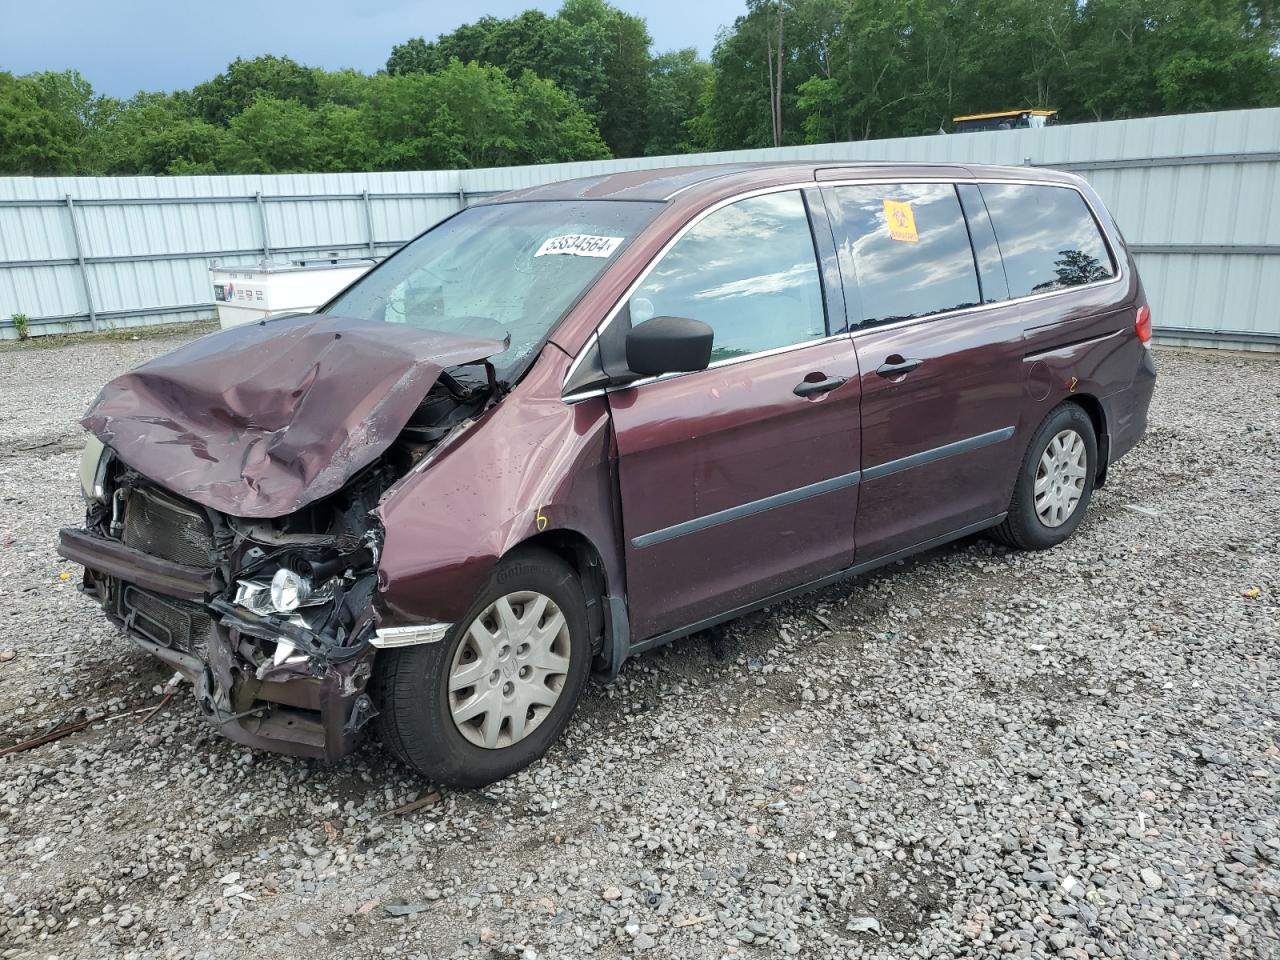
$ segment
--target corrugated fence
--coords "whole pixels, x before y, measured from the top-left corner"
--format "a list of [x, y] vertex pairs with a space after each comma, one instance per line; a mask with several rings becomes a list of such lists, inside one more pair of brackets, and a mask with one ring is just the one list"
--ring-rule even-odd
[[86, 178], [0, 178], [0, 338], [15, 337], [11, 314], [25, 313], [34, 334], [211, 318], [214, 314], [208, 268], [213, 259], [223, 265], [383, 256], [470, 200], [514, 188], [573, 177], [645, 167], [746, 160], [905, 160], [1049, 166], [1078, 172], [1090, 180], [1113, 212], [1138, 258], [1162, 341], [1280, 351], [1280, 108], [1061, 126], [1055, 128], [830, 144], [788, 148], [462, 171], [258, 176]]

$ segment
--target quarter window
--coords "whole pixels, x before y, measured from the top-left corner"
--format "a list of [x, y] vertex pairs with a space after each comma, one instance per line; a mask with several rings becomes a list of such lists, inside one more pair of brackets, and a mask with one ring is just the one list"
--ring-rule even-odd
[[980, 186], [998, 240], [1011, 296], [1016, 298], [1108, 279], [1115, 276], [1115, 267], [1097, 224], [1079, 192], [1069, 187], [987, 183]]
[[880, 324], [975, 306], [980, 302], [977, 274], [964, 216], [954, 188], [951, 184], [871, 184], [828, 189], [840, 264], [846, 276], [846, 290], [855, 285], [858, 297], [850, 299], [850, 317], [860, 319], [862, 325]]
[[788, 191], [745, 199], [711, 213], [689, 230], [664, 256], [630, 298], [629, 307], [633, 326], [656, 316], [679, 316], [703, 321], [714, 329], [713, 362], [825, 337], [826, 325], [818, 268], [806, 210], [800, 192]]

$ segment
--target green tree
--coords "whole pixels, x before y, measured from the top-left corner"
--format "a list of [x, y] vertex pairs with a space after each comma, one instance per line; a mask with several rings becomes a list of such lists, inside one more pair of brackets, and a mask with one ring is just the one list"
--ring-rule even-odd
[[375, 166], [382, 169], [412, 169], [486, 166], [604, 158], [610, 156], [592, 119], [575, 99], [549, 81], [527, 72], [514, 81], [496, 67], [453, 61], [437, 73], [413, 73], [375, 78], [366, 108], [367, 134], [376, 151]]
[[1274, 104], [1280, 100], [1280, 63], [1275, 55], [1280, 36], [1265, 7], [1251, 13], [1223, 0], [1172, 0], [1168, 3], [1151, 0], [1091, 0], [1082, 11], [1076, 28], [1075, 53], [1077, 64], [1073, 115], [1083, 119], [1107, 119], [1167, 112], [1226, 109]]
[[[193, 132], [177, 133], [175, 128], [193, 121], [185, 105], [174, 95], [154, 93], [140, 93], [127, 102], [115, 101], [112, 109], [102, 110], [92, 132], [91, 144], [84, 171], [99, 175], [162, 174], [170, 172], [170, 165], [183, 157], [181, 142]], [[208, 155], [203, 150], [196, 162], [210, 163], [217, 152], [216, 145]], [[216, 138], [221, 130], [206, 124], [209, 138]]]
[[213, 124], [226, 125], [260, 97], [296, 102], [309, 107], [316, 105], [318, 92], [317, 71], [300, 65], [290, 58], [267, 55], [248, 60], [238, 58], [211, 80], [196, 86], [192, 92], [193, 109], [201, 118]]
[[608, 159], [612, 156], [592, 116], [586, 112], [576, 100], [552, 82], [527, 71], [515, 83], [519, 152], [512, 162], [523, 164], [583, 160]]
[[770, 12], [760, 3], [749, 5], [748, 13], [737, 18], [731, 29], [720, 34], [711, 57], [714, 73], [713, 85], [698, 123], [702, 140], [712, 150], [772, 146], [772, 95], [769, 75], [773, 68], [768, 50], [772, 42], [765, 21]]
[[0, 171], [10, 174], [29, 175], [72, 174], [79, 171], [84, 159], [84, 146], [87, 138], [86, 123], [94, 108], [92, 89], [77, 73], [42, 73], [19, 77], [7, 72], [0, 72]]
[[388, 74], [441, 73], [452, 59], [498, 67], [516, 81], [528, 70], [576, 97], [588, 113], [594, 115], [607, 144], [616, 155], [635, 155], [643, 151], [647, 129], [647, 104], [651, 43], [644, 19], [624, 13], [601, 0], [566, 0], [554, 18], [533, 9], [511, 18], [484, 17], [429, 42], [417, 37], [395, 47], [387, 63]]
[[691, 121], [700, 113], [703, 96], [713, 85], [713, 70], [709, 62], [700, 60], [692, 47], [660, 54], [651, 61], [649, 73], [649, 132], [644, 151], [647, 156], [694, 152], [697, 148], [698, 131]]
[[[804, 114], [796, 108], [800, 85], [811, 77], [830, 75], [830, 65], [826, 61], [839, 26], [841, 12], [852, 4], [827, 0], [747, 0], [747, 12], [718, 37], [711, 59], [715, 72], [714, 86], [698, 127], [716, 150], [804, 143]], [[778, 115], [779, 129], [774, 132], [775, 110]]]
[[353, 69], [343, 69], [335, 71], [328, 71], [316, 69], [314, 73], [316, 85], [315, 101], [318, 106], [335, 105], [350, 107], [358, 107], [365, 101], [369, 92], [370, 77]]
[[137, 145], [136, 165], [128, 172], [153, 175], [208, 174], [233, 171], [224, 166], [222, 158], [231, 138], [226, 130], [195, 118], [185, 117], [161, 127], [144, 136]]
[[394, 46], [385, 67], [387, 73], [394, 76], [433, 72], [436, 68], [434, 44], [429, 44], [424, 37], [415, 37]]
[[231, 119], [227, 129], [228, 137], [218, 154], [217, 165], [221, 173], [275, 173], [302, 172], [317, 169], [319, 148], [318, 113], [299, 102], [260, 95], [248, 106]]
[[1056, 108], [1065, 121], [1267, 105], [1280, 103], [1278, 0], [1023, 0], [748, 0], [748, 12], [718, 38], [712, 59], [716, 74], [701, 115], [691, 124], [705, 145], [721, 148], [770, 145], [776, 138], [788, 144], [931, 133], [955, 114], [1025, 107]]
[[642, 153], [647, 134], [650, 37], [644, 19], [623, 12], [601, 0], [565, 0], [556, 18], [569, 25], [569, 50], [577, 52], [577, 67], [583, 77], [599, 77], [598, 86], [590, 80], [582, 85], [597, 88], [579, 90], [569, 81], [562, 85], [580, 96], [588, 110], [596, 115], [602, 136], [617, 156], [633, 156]]
[[377, 146], [372, 139], [363, 109], [336, 103], [327, 103], [319, 108], [314, 119], [315, 154], [309, 170], [316, 172], [338, 172], [376, 170]]
[[519, 142], [515, 124], [517, 107], [512, 81], [497, 68], [454, 60], [443, 70], [430, 76], [434, 108], [428, 116], [433, 166], [456, 167], [498, 166], [517, 162]]

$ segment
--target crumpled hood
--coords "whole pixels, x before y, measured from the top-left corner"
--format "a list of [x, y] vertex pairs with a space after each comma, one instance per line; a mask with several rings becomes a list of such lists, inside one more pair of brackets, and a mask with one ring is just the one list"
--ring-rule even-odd
[[340, 489], [350, 477], [376, 459], [393, 442], [444, 368], [485, 359], [506, 349], [502, 342], [374, 321], [309, 314], [227, 329], [190, 342], [107, 383], [80, 422], [135, 470], [181, 496], [234, 516], [257, 518], [281, 517]]

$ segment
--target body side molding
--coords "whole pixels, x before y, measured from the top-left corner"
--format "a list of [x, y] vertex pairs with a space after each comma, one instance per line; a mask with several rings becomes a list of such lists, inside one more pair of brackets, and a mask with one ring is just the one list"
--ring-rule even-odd
[[855, 485], [860, 482], [860, 472], [853, 472], [800, 487], [689, 520], [634, 537], [631, 542], [633, 547], [639, 549], [769, 510]]
[[861, 478], [868, 482], [912, 468], [1008, 440], [1014, 435], [1015, 426], [1003, 428], [923, 451], [863, 469]]

